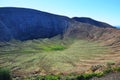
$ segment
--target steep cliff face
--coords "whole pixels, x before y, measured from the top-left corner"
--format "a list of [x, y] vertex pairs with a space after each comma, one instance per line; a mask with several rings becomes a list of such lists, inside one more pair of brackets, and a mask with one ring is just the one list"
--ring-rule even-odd
[[12, 39], [12, 37], [11, 33], [4, 23], [0, 21], [0, 41], [8, 41], [6, 40]]
[[47, 38], [52, 37], [54, 36], [63, 34], [64, 32], [69, 26], [70, 19], [66, 17], [62, 16], [59, 16], [43, 12], [35, 10], [30, 9], [18, 8], [0, 8], [0, 41], [4, 41], [3, 40], [7, 41], [11, 39], [12, 38], [20, 40], [36, 39], [39, 38]]

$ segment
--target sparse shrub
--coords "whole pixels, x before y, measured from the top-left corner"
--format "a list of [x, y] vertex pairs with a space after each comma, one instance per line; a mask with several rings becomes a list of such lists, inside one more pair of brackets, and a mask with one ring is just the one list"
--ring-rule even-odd
[[114, 71], [120, 72], [120, 67], [116, 67], [112, 68], [113, 70]]
[[44, 79], [47, 80], [59, 80], [60, 79], [59, 76], [47, 75], [49, 76], [45, 76]]
[[76, 79], [79, 80], [84, 80], [84, 76], [83, 75], [79, 75], [79, 77], [78, 75]]
[[12, 80], [10, 73], [10, 70], [2, 68], [0, 68], [0, 80]]
[[98, 72], [100, 73], [96, 73], [96, 77], [101, 77], [105, 74], [102, 72]]
[[78, 80], [86, 80], [90, 77], [92, 76], [89, 74], [82, 74], [78, 76], [77, 79]]
[[107, 68], [111, 68], [114, 64], [115, 66], [115, 62], [108, 62], [107, 64]]
[[94, 77], [99, 77], [103, 76], [103, 73], [86, 73], [88, 74], [84, 73], [86, 74], [82, 74], [77, 77], [77, 80], [87, 80]]
[[89, 74], [85, 74], [83, 75], [85, 80], [87, 80], [97, 75], [95, 73], [91, 73]]
[[113, 71], [111, 68], [107, 68], [109, 69], [106, 69], [102, 72], [105, 74], [107, 74]]

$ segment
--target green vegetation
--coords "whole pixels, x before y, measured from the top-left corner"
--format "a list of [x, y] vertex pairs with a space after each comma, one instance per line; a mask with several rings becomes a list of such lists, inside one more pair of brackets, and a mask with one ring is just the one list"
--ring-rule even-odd
[[112, 69], [113, 71], [117, 71], [120, 72], [120, 67], [113, 67]]
[[108, 68], [103, 71], [104, 74], [107, 74], [111, 72], [120, 72], [120, 67], [111, 67], [113, 68]]
[[51, 51], [64, 50], [65, 48], [65, 46], [59, 45], [46, 45], [48, 46], [44, 46], [41, 48], [45, 51]]
[[89, 80], [91, 78], [96, 77], [100, 77], [104, 75], [101, 71], [100, 73], [92, 73], [86, 74], [82, 74], [79, 76], [78, 76], [76, 80]]
[[10, 73], [10, 70], [8, 69], [0, 68], [0, 80], [12, 80]]

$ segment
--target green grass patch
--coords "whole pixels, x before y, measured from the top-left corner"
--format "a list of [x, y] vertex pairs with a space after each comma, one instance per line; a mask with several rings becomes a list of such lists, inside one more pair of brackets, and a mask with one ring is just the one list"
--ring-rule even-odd
[[44, 51], [57, 51], [66, 49], [66, 47], [62, 45], [56, 45], [58, 44], [54, 45], [49, 45], [41, 47]]

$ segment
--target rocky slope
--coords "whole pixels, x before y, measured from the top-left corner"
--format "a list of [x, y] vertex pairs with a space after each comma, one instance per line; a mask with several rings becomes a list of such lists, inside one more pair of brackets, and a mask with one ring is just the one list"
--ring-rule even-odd
[[[113, 51], [114, 52], [120, 52], [120, 30], [115, 28], [111, 26], [108, 26], [110, 24], [103, 23], [104, 26], [104, 24], [108, 25], [105, 27], [106, 26], [101, 27], [103, 26], [98, 26], [94, 24], [94, 25], [92, 24], [91, 26], [91, 23], [86, 23], [88, 24], [84, 23], [84, 24], [79, 21], [79, 24], [77, 21], [76, 24], [74, 26], [76, 27], [69, 27], [72, 29], [68, 29], [70, 30], [66, 33], [68, 37], [69, 36], [73, 35], [74, 37], [76, 36], [77, 38], [81, 38], [82, 36], [83, 40], [85, 38], [90, 39], [95, 41], [99, 41], [104, 45], [110, 46], [110, 47], [114, 48]], [[102, 22], [100, 22], [98, 23], [102, 25]], [[87, 22], [91, 22], [91, 20], [92, 19], [89, 19], [90, 21]], [[93, 19], [92, 21], [94, 21]]]

